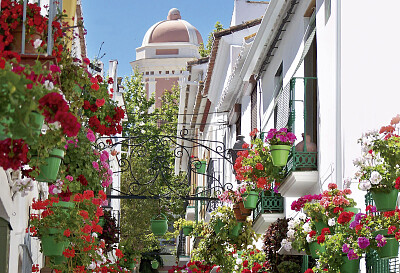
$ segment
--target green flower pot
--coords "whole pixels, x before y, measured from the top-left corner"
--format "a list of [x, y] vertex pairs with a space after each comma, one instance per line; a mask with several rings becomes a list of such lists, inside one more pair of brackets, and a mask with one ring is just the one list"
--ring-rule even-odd
[[312, 258], [317, 259], [319, 258], [319, 256], [318, 252], [323, 253], [321, 252], [325, 252], [325, 246], [321, 245], [316, 242], [313, 242], [309, 244], [309, 247]]
[[56, 207], [67, 208], [65, 209], [69, 208], [73, 208], [75, 207], [75, 203], [73, 202], [60, 201], [57, 203], [53, 203], [53, 207]]
[[346, 254], [345, 256], [342, 256], [342, 264], [340, 267], [340, 273], [358, 273], [359, 271], [359, 264], [360, 260], [359, 259], [349, 260]]
[[193, 226], [184, 226], [182, 227], [183, 233], [185, 236], [189, 236], [189, 235], [193, 230]]
[[63, 232], [61, 231], [63, 230], [56, 228], [51, 228], [48, 230], [50, 234], [42, 236], [41, 240], [42, 250], [43, 254], [46, 256], [61, 256], [64, 250], [68, 247], [69, 243], [68, 241], [56, 241], [55, 239], [55, 235]]
[[249, 191], [251, 192], [247, 192], [243, 194], [242, 193], [244, 208], [249, 209], [255, 209], [257, 205], [259, 195], [258, 192], [254, 191]]
[[214, 230], [217, 235], [221, 230], [224, 225], [224, 223], [219, 219], [217, 219], [217, 221], [214, 227]]
[[238, 222], [231, 230], [229, 234], [230, 237], [233, 238], [237, 238], [239, 235], [242, 228], [242, 222]]
[[379, 258], [384, 259], [396, 258], [398, 257], [399, 249], [399, 245], [398, 241], [394, 238], [386, 238], [387, 242], [383, 247], [378, 248], [377, 252], [379, 257]]
[[270, 148], [270, 152], [272, 157], [272, 161], [274, 166], [285, 166], [287, 162], [289, 153], [291, 148], [291, 146], [287, 145], [271, 145]]
[[151, 266], [153, 269], [157, 269], [159, 266], [159, 262], [157, 260], [153, 260], [152, 262], [151, 260]]
[[153, 217], [151, 220], [151, 230], [155, 236], [161, 236], [163, 235], [167, 232], [168, 228], [168, 222], [167, 217], [163, 214], [161, 213], [160, 215], [165, 219], [157, 220], [154, 218], [158, 216], [158, 215], [153, 216]]
[[382, 192], [377, 192], [371, 191], [372, 197], [374, 199], [375, 205], [378, 211], [390, 211], [395, 210], [399, 190], [395, 189], [388, 193]]
[[200, 160], [202, 161], [197, 161], [194, 163], [194, 167], [196, 172], [201, 174], [205, 174], [206, 168], [206, 161], [204, 160]]
[[51, 256], [50, 259], [53, 264], [58, 265], [63, 264], [67, 262], [67, 258], [63, 255], [59, 256]]
[[45, 159], [46, 163], [46, 165], [39, 166], [39, 174], [37, 178], [36, 176], [36, 180], [42, 182], [49, 182], [51, 183], [56, 181], [59, 169], [61, 162], [64, 157], [64, 151], [59, 149], [53, 149], [50, 153], [49, 157]]

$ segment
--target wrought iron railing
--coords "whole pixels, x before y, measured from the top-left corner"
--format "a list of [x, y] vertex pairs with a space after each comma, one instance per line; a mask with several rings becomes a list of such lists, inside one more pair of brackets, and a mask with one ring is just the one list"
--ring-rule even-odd
[[257, 220], [260, 215], [266, 213], [283, 213], [284, 211], [284, 198], [279, 194], [273, 193], [275, 192], [269, 193], [262, 192], [260, 197], [257, 203], [257, 207], [254, 209], [253, 214], [253, 223]]
[[177, 256], [178, 258], [182, 256], [186, 256], [186, 237], [184, 235], [182, 229], [178, 237], [177, 244]]
[[[376, 251], [372, 251], [366, 255], [366, 272], [369, 273], [399, 273], [400, 271], [399, 258], [387, 259], [380, 259], [377, 254]], [[370, 192], [365, 195], [365, 204], [366, 206], [371, 205], [375, 205], [374, 201]]]

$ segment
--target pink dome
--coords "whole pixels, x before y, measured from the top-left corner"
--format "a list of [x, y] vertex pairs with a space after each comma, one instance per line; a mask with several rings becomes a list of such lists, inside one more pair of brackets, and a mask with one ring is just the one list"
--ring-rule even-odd
[[189, 23], [181, 18], [179, 10], [174, 8], [170, 10], [168, 15], [167, 20], [159, 22], [152, 26], [147, 32], [143, 40], [143, 46], [144, 46], [150, 43], [165, 43], [180, 42], [191, 43], [197, 45], [203, 42], [202, 38], [198, 30]]

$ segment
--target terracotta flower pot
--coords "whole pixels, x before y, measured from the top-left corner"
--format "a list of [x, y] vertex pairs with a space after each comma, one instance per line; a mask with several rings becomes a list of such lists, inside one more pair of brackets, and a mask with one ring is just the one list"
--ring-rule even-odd
[[[22, 25], [19, 25], [16, 29], [12, 31], [12, 35], [15, 36], [11, 44], [10, 42], [10, 47], [11, 51], [15, 51], [16, 52], [21, 53], [22, 49]], [[35, 34], [25, 36], [25, 54], [37, 54], [37, 50], [34, 47], [30, 41], [30, 40], [34, 41], [37, 39], [41, 39], [40, 35], [36, 33], [33, 33]]]
[[242, 216], [249, 216], [251, 215], [251, 211], [253, 210], [249, 209], [246, 209], [244, 206], [243, 202], [241, 202], [240, 201], [239, 206]]
[[[246, 215], [242, 215], [239, 203], [235, 203], [233, 207], [234, 214], [237, 221], [239, 222], [243, 222], [245, 221], [247, 217]], [[241, 201], [242, 205], [244, 204]]]

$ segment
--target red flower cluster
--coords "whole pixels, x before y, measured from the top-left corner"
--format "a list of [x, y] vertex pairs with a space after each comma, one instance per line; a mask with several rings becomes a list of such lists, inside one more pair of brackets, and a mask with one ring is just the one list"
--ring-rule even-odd
[[42, 97], [39, 101], [39, 109], [44, 111], [45, 120], [50, 123], [56, 122], [56, 121], [60, 122], [63, 129], [64, 134], [65, 134], [69, 137], [73, 137], [77, 135], [80, 129], [81, 125], [77, 120], [77, 119], [73, 114], [69, 112], [69, 107], [67, 103], [61, 94], [53, 92]]
[[397, 177], [396, 181], [395, 179], [395, 188], [399, 190], [400, 190], [400, 177]]
[[350, 222], [352, 217], [354, 216], [354, 212], [348, 212], [344, 211], [339, 215], [338, 219], [338, 223], [342, 225], [343, 225]]
[[[179, 273], [183, 271], [181, 270], [186, 270], [183, 272], [187, 272], [187, 271], [195, 273], [208, 273], [212, 270], [215, 265], [212, 265], [204, 264], [199, 261], [190, 261], [185, 265], [181, 267], [177, 266], [173, 266], [171, 270], [170, 268], [168, 271], [168, 273], [180, 272]], [[218, 268], [216, 272], [220, 272], [220, 268]]]
[[325, 236], [326, 234], [330, 234], [330, 232], [329, 228], [323, 228], [321, 232], [321, 236], [320, 234], [317, 238], [317, 243], [320, 244], [324, 242], [325, 240]]
[[120, 107], [115, 107], [114, 109], [114, 113], [112, 117], [110, 115], [106, 115], [105, 119], [101, 122], [98, 117], [99, 116], [95, 115], [89, 118], [89, 125], [90, 127], [93, 131], [102, 135], [107, 135], [109, 136], [117, 134], [122, 132], [122, 127], [120, 123], [122, 119], [124, 116], [124, 110]]
[[28, 145], [21, 139], [15, 139], [7, 138], [7, 139], [0, 141], [0, 166], [5, 170], [10, 168], [14, 170], [18, 169], [29, 162], [27, 156], [28, 150], [29, 152]]
[[72, 247], [71, 249], [66, 249], [63, 251], [63, 255], [67, 258], [70, 258], [75, 257], [75, 251]]

